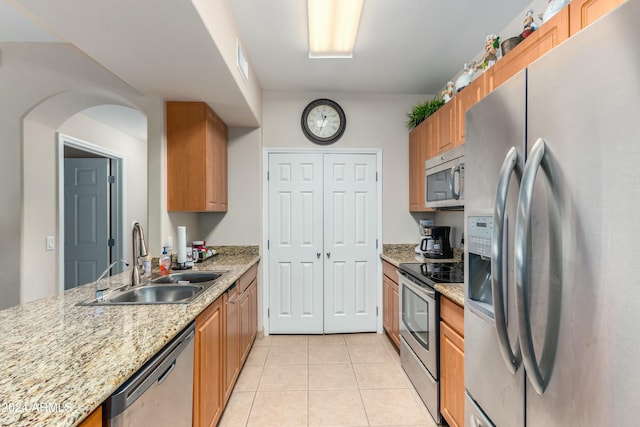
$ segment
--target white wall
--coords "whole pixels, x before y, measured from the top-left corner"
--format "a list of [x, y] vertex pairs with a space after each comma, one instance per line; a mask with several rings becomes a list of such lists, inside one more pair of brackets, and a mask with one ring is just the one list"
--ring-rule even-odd
[[408, 131], [405, 126], [406, 114], [415, 104], [431, 99], [433, 95], [412, 95], [390, 94], [265, 92], [263, 96], [263, 147], [306, 148], [318, 147], [306, 138], [301, 129], [300, 120], [303, 109], [309, 102], [317, 98], [329, 98], [335, 100], [345, 111], [347, 123], [346, 131], [340, 140], [328, 148], [365, 148], [382, 149], [382, 159], [383, 243], [403, 243], [416, 241], [418, 226], [408, 210]]
[[[132, 220], [139, 220], [146, 228], [147, 220], [147, 142], [128, 135], [80, 113], [66, 120], [57, 130], [32, 120], [25, 121], [23, 146], [24, 156], [24, 183], [23, 241], [22, 248], [25, 259], [21, 273], [21, 303], [54, 294], [59, 290], [56, 281], [50, 279], [56, 277], [60, 236], [57, 235], [57, 181], [58, 167], [57, 162], [58, 150], [57, 131], [122, 155], [125, 159], [125, 197], [123, 206], [125, 210], [124, 228], [128, 229]], [[54, 236], [58, 242], [54, 251], [45, 251], [44, 238], [49, 235]], [[131, 260], [130, 239], [125, 231], [124, 252], [126, 259]], [[34, 259], [38, 259], [38, 268], [32, 268]]]
[[[147, 116], [150, 146], [154, 146], [164, 134], [164, 121], [162, 100], [141, 97], [132, 88], [70, 45], [61, 43], [0, 43], [2, 58], [0, 69], [0, 137], [3, 154], [0, 158], [0, 178], [4, 184], [0, 189], [0, 264], [0, 309], [19, 303], [21, 298], [21, 270], [29, 269], [40, 273], [38, 281], [55, 283], [56, 275], [52, 275], [49, 267], [40, 269], [40, 262], [50, 264], [50, 258], [56, 255], [50, 251], [41, 259], [26, 252], [23, 242], [27, 240], [44, 248], [44, 235], [55, 235], [49, 221], [55, 214], [47, 210], [41, 217], [43, 224], [34, 231], [26, 230], [24, 220], [30, 227], [33, 222], [29, 215], [37, 212], [38, 199], [48, 200], [51, 196], [56, 180], [49, 175], [44, 179], [36, 179], [40, 169], [53, 167], [47, 159], [52, 153], [56, 130], [71, 116], [88, 107], [104, 104], [117, 104], [137, 108]], [[38, 141], [43, 144], [34, 157], [33, 147]], [[37, 189], [37, 194], [23, 192], [25, 186]], [[33, 180], [22, 178], [35, 173]], [[35, 297], [30, 291], [24, 297]], [[25, 137], [29, 142], [23, 146]]]
[[261, 177], [261, 129], [229, 128], [228, 157], [228, 213], [202, 213], [198, 215], [199, 239], [205, 239], [210, 245], [259, 245], [261, 241], [262, 212], [260, 203]]

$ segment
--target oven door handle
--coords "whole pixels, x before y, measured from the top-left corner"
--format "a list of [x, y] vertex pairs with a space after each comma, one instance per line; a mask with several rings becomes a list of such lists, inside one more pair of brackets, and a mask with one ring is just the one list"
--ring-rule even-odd
[[514, 375], [522, 363], [522, 356], [518, 337], [515, 343], [515, 350], [512, 349], [507, 329], [504, 291], [507, 283], [508, 277], [506, 273], [508, 256], [504, 256], [508, 247], [505, 228], [506, 219], [506, 204], [511, 176], [515, 174], [519, 184], [522, 179], [522, 159], [516, 148], [512, 147], [505, 157], [500, 171], [495, 200], [493, 220], [493, 231], [491, 247], [491, 285], [493, 300], [494, 317], [500, 352], [509, 371]]
[[409, 288], [414, 292], [419, 295], [425, 295], [431, 299], [435, 301], [435, 290], [422, 287], [416, 284], [415, 280], [402, 271], [398, 270], [401, 279], [405, 286]]

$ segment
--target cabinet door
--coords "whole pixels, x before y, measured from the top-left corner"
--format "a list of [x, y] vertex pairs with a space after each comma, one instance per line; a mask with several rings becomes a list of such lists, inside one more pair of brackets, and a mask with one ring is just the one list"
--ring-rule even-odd
[[[425, 185], [420, 183], [424, 178], [419, 165], [421, 156], [420, 152], [421, 148], [422, 140], [424, 133], [423, 122], [411, 131], [409, 135], [409, 211], [420, 211], [424, 206], [424, 200], [421, 204], [420, 187]], [[424, 169], [424, 164], [421, 168]], [[422, 200], [425, 198], [422, 195]]]
[[224, 403], [228, 401], [239, 372], [240, 366], [240, 358], [239, 354], [240, 348], [239, 318], [238, 307], [237, 283], [224, 294], [225, 320], [224, 353], [225, 354], [224, 363]]
[[252, 283], [249, 288], [250, 296], [250, 332], [251, 332], [249, 349], [250, 348], [256, 337], [258, 329], [258, 302], [257, 279], [254, 279]]
[[399, 350], [400, 344], [399, 317], [399, 288], [398, 283], [392, 282], [390, 290], [390, 304], [391, 308], [390, 313], [391, 337], [393, 341]]
[[455, 120], [456, 118], [456, 137], [457, 135], [456, 145], [461, 145], [464, 143], [465, 135], [465, 115], [467, 111], [485, 96], [485, 72], [470, 84], [459, 92], [455, 97], [456, 103], [455, 105], [456, 109]]
[[593, 22], [624, 2], [624, 0], [574, 0], [569, 4], [570, 26], [570, 35], [572, 36], [582, 29], [589, 25]]
[[241, 296], [238, 302], [239, 320], [240, 329], [239, 327], [240, 349], [240, 365], [242, 365], [247, 358], [251, 345], [251, 318], [250, 314], [251, 310], [250, 295], [250, 291], [246, 290]]
[[569, 37], [569, 8], [565, 7], [548, 21], [510, 51], [493, 66], [486, 71], [486, 79], [487, 93], [495, 89], [518, 72], [525, 68], [531, 63], [558, 45]]
[[432, 156], [432, 151], [431, 144], [433, 140], [434, 121], [433, 116], [420, 123], [417, 127], [413, 129], [409, 135], [409, 210], [412, 212], [417, 212], [434, 211], [425, 207], [425, 178], [424, 173], [425, 161]]
[[226, 125], [209, 109], [207, 109], [207, 151], [206, 155], [207, 185], [207, 211], [227, 212], [228, 204], [228, 185], [227, 142], [228, 138]]
[[441, 390], [441, 413], [446, 420], [450, 427], [464, 426], [464, 396], [465, 392], [464, 379], [464, 339], [445, 323], [440, 321], [440, 358], [441, 380], [440, 384]]
[[196, 334], [194, 340], [195, 351], [194, 362], [194, 400], [193, 425], [197, 427], [208, 427], [216, 424], [222, 412], [223, 407], [222, 370], [222, 341], [224, 332], [223, 327], [223, 298], [219, 298], [196, 318]]
[[450, 150], [458, 145], [457, 127], [456, 118], [456, 108], [457, 100], [455, 96], [454, 98], [444, 105], [434, 114], [434, 118], [437, 120], [438, 132], [434, 139], [435, 145], [435, 152], [432, 157], [446, 151]]
[[387, 276], [383, 275], [383, 326], [387, 333], [391, 336], [392, 332], [391, 319], [392, 315], [391, 298], [391, 286], [390, 284], [391, 280]]
[[167, 101], [166, 106], [167, 161], [167, 210], [172, 211], [220, 211], [227, 212], [227, 126], [204, 102], [183, 102]]

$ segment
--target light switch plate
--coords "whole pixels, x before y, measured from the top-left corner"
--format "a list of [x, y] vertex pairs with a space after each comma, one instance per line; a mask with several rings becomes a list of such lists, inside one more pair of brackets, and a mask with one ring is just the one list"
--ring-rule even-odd
[[51, 251], [54, 250], [54, 236], [46, 236], [46, 249], [47, 251]]

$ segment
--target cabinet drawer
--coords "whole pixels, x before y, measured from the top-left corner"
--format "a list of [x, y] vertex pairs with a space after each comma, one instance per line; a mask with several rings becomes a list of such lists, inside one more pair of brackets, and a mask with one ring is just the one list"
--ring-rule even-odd
[[446, 323], [459, 334], [464, 337], [464, 309], [460, 306], [449, 299], [441, 295], [440, 302], [440, 312], [442, 321]]
[[239, 282], [239, 289], [240, 293], [244, 293], [245, 291], [257, 276], [258, 264], [256, 263], [246, 272], [240, 277]]
[[397, 284], [398, 284], [399, 280], [397, 272], [397, 267], [392, 264], [388, 262], [383, 260], [383, 274], [388, 277]]

